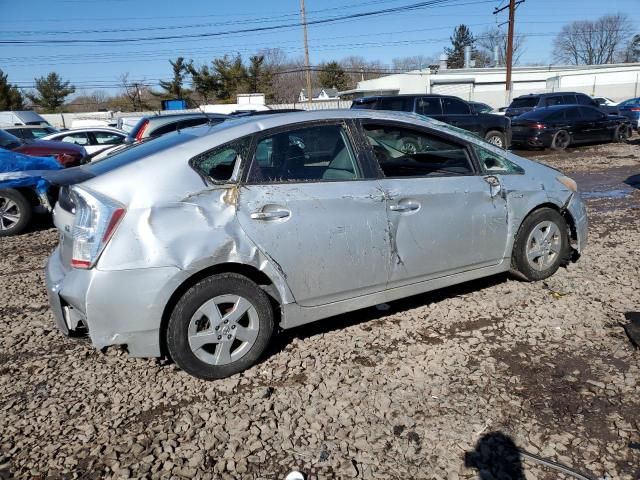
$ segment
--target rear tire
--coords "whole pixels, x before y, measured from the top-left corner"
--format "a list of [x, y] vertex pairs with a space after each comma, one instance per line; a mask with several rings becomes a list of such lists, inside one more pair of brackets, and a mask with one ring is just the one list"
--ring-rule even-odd
[[617, 126], [613, 136], [613, 141], [617, 143], [626, 143], [632, 135], [632, 130], [629, 126], [621, 124]]
[[20, 233], [26, 228], [30, 221], [32, 216], [32, 206], [22, 193], [14, 189], [5, 189], [0, 191], [0, 237], [15, 235]]
[[257, 362], [268, 346], [273, 332], [273, 311], [268, 297], [258, 285], [242, 275], [228, 273], [215, 275], [202, 280], [189, 289], [176, 304], [168, 323], [166, 335], [167, 345], [170, 356], [181, 369], [198, 378], [209, 380], [224, 378], [240, 372], [250, 367]]
[[550, 208], [542, 208], [533, 212], [524, 220], [515, 238], [512, 254], [512, 268], [528, 281], [538, 281], [548, 278], [558, 270], [559, 266], [566, 263], [570, 254], [569, 235], [567, 223], [560, 213]]
[[571, 142], [571, 138], [569, 133], [565, 130], [560, 130], [555, 133], [552, 139], [550, 147], [553, 150], [560, 151], [564, 150], [569, 146]]
[[485, 139], [487, 142], [500, 148], [506, 149], [506, 137], [504, 133], [496, 130], [491, 130], [485, 135]]

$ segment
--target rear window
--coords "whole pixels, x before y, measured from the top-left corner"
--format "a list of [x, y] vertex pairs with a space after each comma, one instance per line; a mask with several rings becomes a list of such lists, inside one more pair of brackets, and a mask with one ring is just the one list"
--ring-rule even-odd
[[523, 97], [521, 98], [517, 98], [513, 100], [509, 107], [510, 108], [531, 108], [537, 105], [539, 101], [539, 97]]
[[122, 166], [159, 152], [165, 149], [179, 145], [196, 137], [182, 132], [181, 132], [179, 133], [171, 134], [132, 145], [111, 156], [105, 158], [92, 163], [86, 166], [87, 170], [93, 174], [98, 175], [114, 170]]
[[352, 108], [357, 109], [368, 109], [383, 110], [402, 111], [413, 112], [414, 97], [382, 97], [378, 98], [367, 99], [363, 101], [361, 100], [353, 103]]
[[364, 99], [360, 100], [354, 101], [351, 107], [353, 109], [374, 109], [375, 107], [376, 99]]

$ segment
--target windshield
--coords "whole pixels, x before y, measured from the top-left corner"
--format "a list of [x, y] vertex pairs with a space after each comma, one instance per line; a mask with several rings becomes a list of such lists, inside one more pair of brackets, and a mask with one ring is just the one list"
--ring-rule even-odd
[[99, 175], [113, 170], [119, 167], [133, 162], [161, 151], [184, 143], [196, 137], [182, 132], [178, 132], [131, 145], [118, 152], [103, 159], [94, 162], [86, 166], [87, 170], [96, 175]]
[[22, 145], [21, 140], [9, 133], [3, 130], [0, 130], [0, 147], [5, 149], [10, 150], [14, 149]]
[[539, 98], [537, 97], [520, 97], [522, 98], [517, 98], [513, 100], [509, 107], [510, 108], [530, 108], [534, 107], [538, 104]]

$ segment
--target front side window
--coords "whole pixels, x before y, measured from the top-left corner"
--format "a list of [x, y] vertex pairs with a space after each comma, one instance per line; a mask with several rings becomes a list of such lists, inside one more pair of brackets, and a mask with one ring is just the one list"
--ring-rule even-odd
[[473, 147], [482, 166], [486, 173], [493, 174], [525, 174], [524, 169], [503, 157], [491, 151], [476, 145], [473, 146]]
[[249, 183], [273, 183], [297, 181], [344, 180], [354, 180], [362, 177], [359, 170], [345, 130], [341, 125], [323, 125], [296, 129], [278, 133], [261, 139], [257, 143], [254, 157], [248, 178]]
[[563, 97], [559, 95], [557, 96], [551, 96], [546, 98], [546, 105], [549, 106], [558, 105], [562, 105], [564, 104]]
[[230, 181], [238, 163], [244, 158], [246, 158], [250, 145], [251, 137], [245, 137], [214, 148], [195, 157], [190, 162], [191, 167], [203, 176], [218, 182]]
[[469, 105], [462, 101], [457, 99], [451, 98], [443, 98], [442, 100], [444, 113], [449, 115], [456, 114], [470, 114], [470, 109]]
[[470, 175], [474, 173], [468, 153], [464, 146], [451, 142], [429, 133], [397, 126], [370, 124], [365, 124], [364, 128], [368, 141], [372, 148], [380, 168], [386, 177], [422, 177]]
[[563, 104], [567, 104], [568, 105], [573, 104], [577, 104], [578, 102], [576, 98], [576, 95], [568, 94], [567, 95], [563, 95], [562, 98]]

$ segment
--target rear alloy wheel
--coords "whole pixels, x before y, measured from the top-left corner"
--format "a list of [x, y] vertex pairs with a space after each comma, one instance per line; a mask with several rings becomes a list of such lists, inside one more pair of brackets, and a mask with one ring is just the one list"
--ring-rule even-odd
[[569, 133], [565, 130], [560, 130], [554, 134], [551, 144], [551, 149], [559, 151], [564, 150], [569, 146], [571, 142], [571, 138]]
[[632, 135], [632, 128], [626, 125], [622, 124], [618, 125], [614, 133], [613, 141], [619, 143], [625, 143]]
[[270, 302], [264, 291], [255, 283], [243, 276], [232, 273], [215, 275], [201, 281], [189, 289], [178, 302], [169, 320], [166, 337], [169, 353], [178, 366], [188, 373], [199, 378], [209, 380], [223, 378], [240, 372], [252, 366], [264, 352], [269, 343], [273, 330], [273, 314]]
[[489, 143], [503, 149], [506, 148], [506, 141], [505, 136], [502, 132], [493, 130], [495, 131], [489, 131], [485, 136], [485, 140]]
[[30, 221], [32, 213], [32, 209], [29, 202], [19, 191], [12, 189], [0, 190], [0, 236], [6, 236], [15, 235], [23, 231]]
[[567, 261], [570, 251], [568, 233], [568, 227], [564, 218], [555, 210], [548, 208], [542, 208], [530, 214], [524, 221], [519, 230], [514, 243], [512, 258], [512, 267], [529, 281], [542, 280], [549, 277], [555, 273], [559, 267]]

